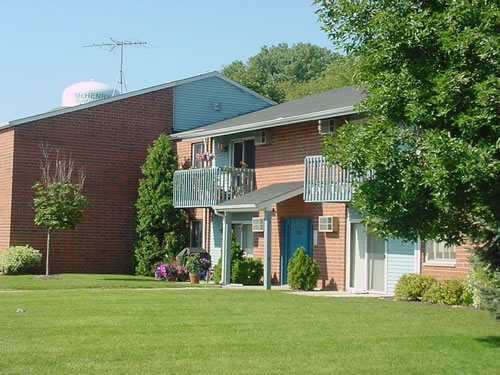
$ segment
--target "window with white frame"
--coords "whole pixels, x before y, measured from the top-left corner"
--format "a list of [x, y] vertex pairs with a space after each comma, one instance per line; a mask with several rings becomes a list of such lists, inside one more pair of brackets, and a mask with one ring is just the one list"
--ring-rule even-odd
[[198, 168], [202, 168], [204, 167], [203, 162], [201, 159], [199, 159], [198, 155], [200, 155], [205, 151], [203, 142], [196, 142], [198, 143], [193, 143], [191, 147], [191, 155], [192, 167]]
[[242, 249], [248, 257], [253, 257], [253, 240], [252, 223], [240, 223], [234, 224], [233, 222], [232, 227], [234, 232], [236, 240], [240, 245]]
[[456, 250], [455, 246], [449, 246], [442, 242], [430, 241], [425, 242], [426, 263], [456, 264]]

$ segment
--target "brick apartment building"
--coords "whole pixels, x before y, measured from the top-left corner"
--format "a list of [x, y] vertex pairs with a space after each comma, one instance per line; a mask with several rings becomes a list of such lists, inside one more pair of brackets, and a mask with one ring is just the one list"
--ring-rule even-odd
[[135, 203], [137, 199], [138, 180], [142, 177], [140, 169], [147, 155], [147, 149], [161, 133], [171, 134], [176, 131], [184, 131], [271, 106], [275, 103], [215, 72], [102, 99], [102, 95], [75, 92], [82, 99], [101, 99], [70, 107], [64, 107], [45, 113], [0, 124], [0, 251], [10, 246], [27, 244], [44, 252], [46, 247], [46, 230], [34, 224], [33, 193], [32, 187], [41, 177], [40, 162], [42, 158], [40, 147], [42, 143], [72, 159], [76, 170], [82, 166], [87, 174], [83, 193], [88, 198], [89, 204], [85, 209], [83, 218], [75, 230], [54, 232], [51, 240], [51, 272], [114, 273], [132, 273], [133, 247], [135, 239]]

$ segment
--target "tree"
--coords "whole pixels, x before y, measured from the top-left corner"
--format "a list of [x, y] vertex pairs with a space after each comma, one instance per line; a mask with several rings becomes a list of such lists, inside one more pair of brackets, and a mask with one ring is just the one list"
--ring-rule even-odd
[[136, 205], [137, 210], [136, 227], [136, 233], [137, 237], [135, 245], [136, 275], [152, 275], [155, 265], [160, 262], [167, 262], [171, 259], [186, 246], [188, 235], [183, 211], [175, 208], [173, 204], [173, 176], [177, 168], [177, 158], [172, 148], [172, 143], [168, 135], [162, 134], [148, 150], [148, 156], [141, 170], [145, 177], [139, 181], [138, 198]]
[[54, 229], [75, 229], [83, 214], [83, 209], [88, 203], [86, 198], [82, 193], [84, 183], [86, 176], [82, 167], [79, 172], [78, 178], [74, 181], [72, 180], [74, 163], [71, 158], [66, 158], [57, 151], [54, 163], [54, 170], [51, 169], [50, 150], [48, 146], [42, 144], [40, 147], [42, 152], [43, 158], [41, 162], [42, 178], [33, 186], [36, 196], [34, 199], [35, 217], [34, 221], [36, 225], [44, 225], [47, 229], [46, 270], [46, 276], [49, 276], [49, 263], [51, 234]]
[[373, 171], [373, 177], [359, 184], [352, 202], [366, 217], [366, 222], [379, 234], [409, 239], [433, 239], [451, 244], [460, 244], [468, 240], [476, 244], [474, 252], [481, 261], [498, 270], [500, 266], [500, 200], [497, 195], [500, 190], [500, 97], [500, 23], [499, 2], [483, 0], [441, 0], [437, 1], [405, 0], [378, 1], [366, 0], [316, 0], [319, 15], [331, 40], [349, 53], [356, 62], [356, 76], [369, 95], [359, 108], [369, 116], [365, 125], [359, 126], [347, 124], [332, 138], [324, 139], [325, 155], [330, 162], [339, 164], [362, 177]]
[[[307, 43], [299, 43], [289, 47], [285, 42], [274, 46], [262, 46], [259, 53], [249, 58], [246, 63], [236, 60], [222, 69], [222, 74], [257, 92], [278, 102], [289, 100], [319, 92], [314, 88], [317, 84], [322, 92], [339, 86], [329, 87], [334, 84], [335, 80], [325, 81], [321, 79], [329, 67], [338, 69], [343, 68], [342, 64], [344, 57], [327, 49]], [[339, 72], [340, 77], [346, 74]], [[306, 86], [303, 90], [301, 86]]]

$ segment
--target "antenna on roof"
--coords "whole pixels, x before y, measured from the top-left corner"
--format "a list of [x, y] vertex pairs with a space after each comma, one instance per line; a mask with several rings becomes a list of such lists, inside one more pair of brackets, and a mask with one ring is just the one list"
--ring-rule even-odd
[[[111, 37], [108, 38], [112, 41], [111, 42], [105, 43], [94, 43], [91, 45], [87, 45], [83, 47], [94, 47], [107, 48], [111, 53], [115, 48], [120, 47], [120, 68], [119, 75], [116, 82], [114, 90], [115, 91], [118, 84], [120, 85], [120, 94], [127, 91], [123, 69], [123, 52], [124, 46], [137, 45], [144, 45], [148, 42], [126, 41], [122, 41], [116, 40]], [[123, 89], [125, 86], [125, 91]]]

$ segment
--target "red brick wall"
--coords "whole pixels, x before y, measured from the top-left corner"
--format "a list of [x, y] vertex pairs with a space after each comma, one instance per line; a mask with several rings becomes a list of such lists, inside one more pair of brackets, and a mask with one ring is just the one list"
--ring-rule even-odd
[[456, 266], [433, 266], [425, 264], [425, 245], [423, 244], [421, 249], [422, 251], [422, 273], [434, 276], [441, 281], [448, 278], [465, 278], [469, 269], [472, 267], [468, 260], [471, 255], [466, 246], [457, 246], [456, 251]]
[[[320, 276], [316, 287], [321, 289], [344, 290], [345, 286], [345, 254], [346, 216], [346, 205], [339, 203], [305, 203], [301, 195], [295, 197], [279, 203], [275, 206], [276, 214], [272, 219], [272, 232], [271, 241], [272, 245], [271, 258], [271, 271], [272, 279], [274, 284], [279, 284], [281, 276], [281, 256], [282, 236], [281, 225], [282, 219], [287, 218], [307, 217], [313, 219], [313, 230], [318, 231], [318, 216], [333, 216], [339, 218], [339, 232], [317, 232], [317, 244], [313, 246], [313, 258], [317, 261], [320, 268]], [[254, 256], [262, 259], [264, 254], [264, 240], [263, 233], [255, 233], [255, 241]]]
[[[298, 196], [276, 204], [276, 215], [272, 220], [272, 251], [271, 256], [273, 283], [279, 283], [281, 272], [281, 228], [280, 223], [283, 218], [308, 217], [313, 219], [313, 230], [318, 230], [318, 216], [334, 216], [339, 218], [339, 231], [330, 233], [318, 233], [318, 242], [313, 247], [313, 257], [318, 263], [320, 267], [320, 277], [317, 287], [325, 289], [334, 289], [343, 290], [345, 277], [345, 258], [346, 208], [345, 204], [335, 203], [307, 203], [303, 201], [303, 195]], [[318, 155], [322, 154], [321, 139], [317, 129], [317, 120], [303, 123], [269, 129], [270, 144], [257, 146], [256, 157], [256, 179], [257, 189], [279, 182], [294, 181], [303, 181], [304, 175], [304, 160], [306, 156]], [[263, 257], [264, 246], [262, 234], [256, 234], [256, 247], [253, 252], [256, 257]]]
[[10, 245], [29, 245], [45, 251], [46, 230], [33, 224], [34, 212], [32, 206], [34, 195], [31, 187], [40, 177], [40, 142], [46, 142], [54, 150], [58, 149], [67, 156], [71, 155], [77, 169], [83, 166], [87, 176], [83, 192], [89, 200], [89, 206], [85, 208], [84, 216], [76, 230], [54, 232], [52, 237], [50, 261], [51, 273], [70, 272], [103, 273], [132, 273], [133, 244], [135, 237], [135, 204], [137, 197], [138, 179], [142, 177], [140, 169], [147, 155], [147, 149], [161, 133], [170, 133], [172, 125], [172, 88], [149, 93], [22, 124], [15, 127], [15, 135], [13, 188]]
[[296, 181], [303, 181], [304, 175], [304, 156], [321, 155], [322, 151], [321, 142], [321, 138], [317, 129], [317, 121], [310, 121], [302, 123], [269, 129], [269, 134], [271, 143], [266, 145], [256, 146], [256, 176], [257, 188], [261, 188], [277, 182]]
[[9, 246], [11, 222], [10, 223], [11, 209], [12, 187], [12, 169], [14, 138], [14, 133], [12, 129], [6, 129], [0, 133], [0, 251], [2, 251]]

